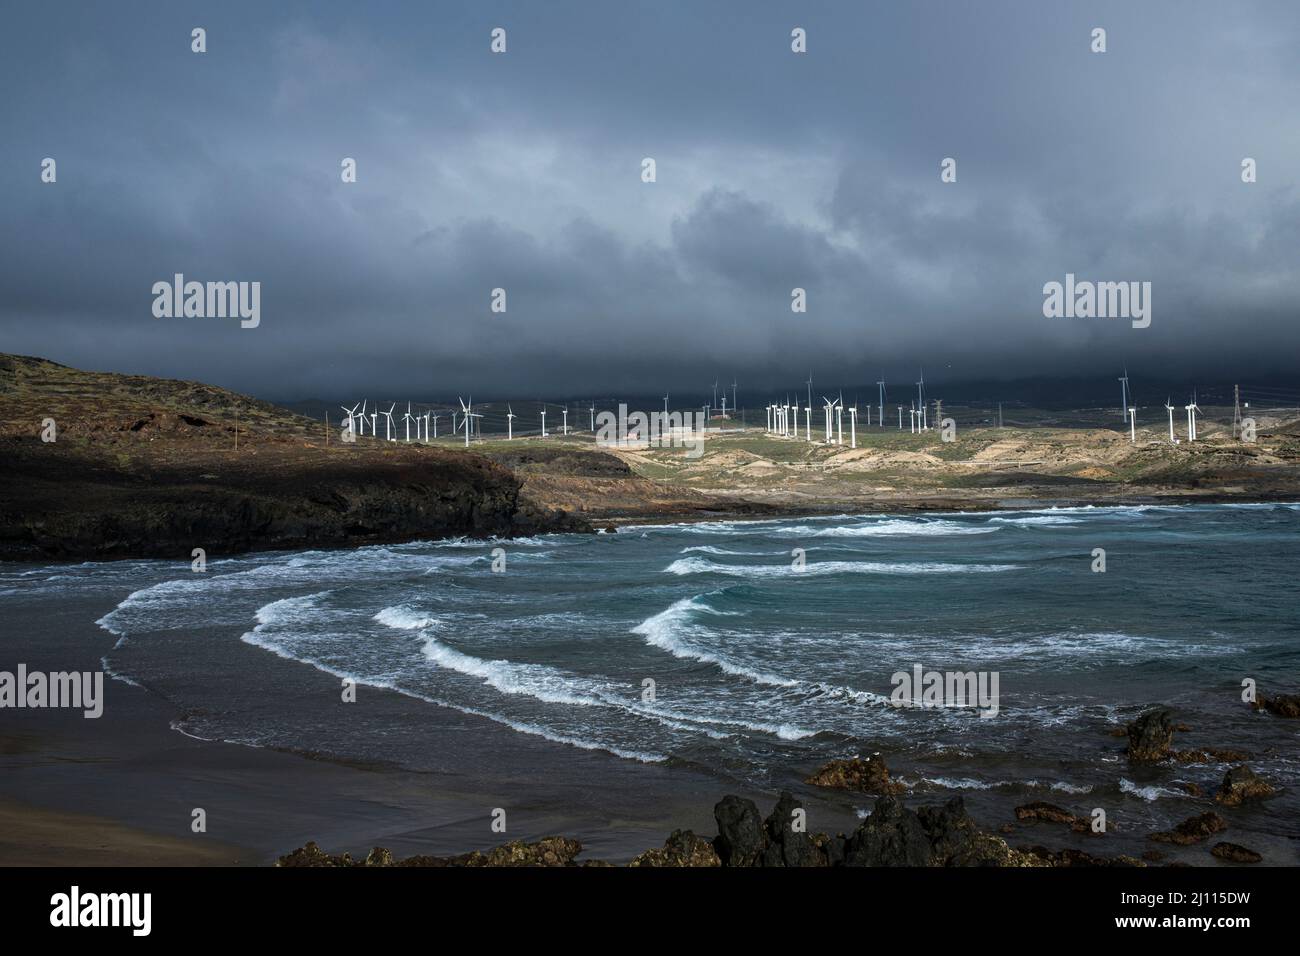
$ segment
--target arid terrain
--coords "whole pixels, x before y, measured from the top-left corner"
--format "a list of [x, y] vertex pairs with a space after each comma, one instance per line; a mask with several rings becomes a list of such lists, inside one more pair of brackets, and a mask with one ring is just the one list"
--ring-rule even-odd
[[454, 436], [427, 443], [386, 442], [367, 435], [343, 443], [336, 419], [329, 426], [256, 399], [204, 384], [77, 370], [36, 358], [3, 355], [0, 359], [0, 442], [5, 480], [0, 487], [0, 557], [77, 559], [149, 556], [187, 557], [195, 546], [217, 553], [302, 547], [326, 547], [460, 535], [483, 536], [587, 529], [612, 522], [740, 517], [792, 513], [961, 509], [1165, 501], [1268, 501], [1300, 498], [1300, 421], [1292, 411], [1255, 411], [1256, 441], [1244, 441], [1211, 415], [1201, 420], [1199, 441], [1170, 444], [1163, 416], [1138, 429], [1135, 443], [1117, 427], [962, 427], [950, 443], [933, 430], [918, 434], [878, 426], [858, 427], [854, 449], [846, 429], [842, 444], [777, 437], [755, 427], [710, 430], [698, 458], [681, 448], [603, 448], [590, 433], [542, 438], [490, 436], [466, 450]]

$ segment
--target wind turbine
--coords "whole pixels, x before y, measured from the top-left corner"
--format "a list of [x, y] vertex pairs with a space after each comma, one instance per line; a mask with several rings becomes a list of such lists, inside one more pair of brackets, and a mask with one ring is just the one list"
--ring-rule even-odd
[[[805, 435], [806, 441], [811, 442], [811, 414], [812, 408], [810, 406], [805, 408], [805, 421], [806, 431]], [[797, 421], [796, 423], [796, 438], [797, 436]]]
[[1174, 431], [1173, 417], [1174, 407], [1170, 404], [1168, 395], [1164, 406], [1168, 411], [1169, 438], [1171, 444], [1176, 443]]
[[508, 403], [507, 425], [508, 423], [508, 440], [512, 440], [513, 436], [512, 431], [512, 423], [515, 416], [510, 405]]
[[[411, 404], [408, 400], [408, 411], [404, 414], [405, 436], [405, 440], [408, 444], [410, 441], [410, 422], [416, 418], [411, 413]], [[417, 439], [418, 437], [418, 422], [417, 424]]]
[[663, 397], [664, 405], [664, 411], [665, 417], [669, 414], [669, 396], [667, 392]]
[[733, 404], [732, 402], [733, 416], [738, 409], [737, 382], [733, 376], [732, 390], [733, 388]]
[[355, 432], [354, 420], [354, 416], [360, 404], [359, 402], [350, 409], [345, 406], [340, 406], [346, 415], [347, 426], [350, 432]]
[[842, 422], [843, 402], [841, 394], [837, 400], [835, 406], [836, 440], [836, 444], [842, 445]]
[[428, 410], [421, 416], [424, 423], [424, 441], [429, 442], [429, 426], [430, 412]]
[[1122, 394], [1121, 415], [1124, 416], [1125, 411], [1128, 407], [1129, 401], [1129, 389], [1128, 391], [1129, 378], [1127, 374], [1127, 370], [1125, 365], [1123, 375], [1117, 379], [1122, 385]]
[[[716, 379], [713, 385], [713, 400], [711, 408], [717, 408], [717, 400], [718, 382]], [[724, 397], [725, 399], [725, 392]]]
[[[882, 372], [882, 379], [876, 383], [879, 387], [879, 423], [882, 428], [884, 427], [883, 413], [885, 393], [885, 383]], [[901, 409], [900, 411], [900, 431], [901, 429]]]
[[832, 444], [832, 426], [831, 424], [832, 414], [835, 404], [823, 395], [823, 400], [825, 408], [825, 444]]
[[386, 440], [392, 441], [396, 440], [391, 435], [394, 425], [392, 414], [393, 410], [395, 410], [395, 402], [390, 404], [390, 409], [383, 413], [386, 418]]
[[809, 377], [806, 383], [807, 389], [807, 404], [810, 409], [812, 407], [811, 396], [811, 386], [813, 382], [813, 374], [810, 368]]
[[1184, 407], [1188, 414], [1188, 422], [1189, 440], [1194, 442], [1197, 438], [1196, 420], [1195, 415], [1201, 411], [1198, 406], [1196, 398], [1194, 393], [1191, 403]]
[[1136, 407], [1129, 406], [1128, 410], [1130, 419], [1131, 433], [1131, 443], [1136, 444], [1135, 429], [1135, 419]]
[[[856, 404], [849, 408], [851, 431], [851, 447], [856, 449], [856, 417], [858, 409]], [[868, 412], [869, 414], [869, 405]]]
[[924, 382], [923, 369], [921, 369], [919, 381], [916, 383], [918, 388], [918, 400], [916, 405], [918, 418], [916, 431], [919, 432], [926, 426], [924, 396]]
[[472, 395], [468, 405], [462, 400], [458, 398], [464, 415], [463, 419], [465, 434], [465, 446], [468, 447], [470, 442], [470, 431], [474, 418], [481, 418], [483, 415], [472, 412]]
[[432, 423], [433, 427], [433, 439], [437, 439], [437, 422], [440, 415], [436, 412], [431, 412]]
[[372, 436], [377, 437], [377, 420], [378, 416], [377, 405], [370, 415], [372, 428]]
[[594, 422], [595, 412], [595, 406], [594, 402], [590, 405], [591, 421], [591, 430], [594, 435], [595, 432], [595, 426]]
[[563, 419], [563, 435], [567, 437], [568, 433], [567, 422], [567, 403], [565, 407], [562, 411]]

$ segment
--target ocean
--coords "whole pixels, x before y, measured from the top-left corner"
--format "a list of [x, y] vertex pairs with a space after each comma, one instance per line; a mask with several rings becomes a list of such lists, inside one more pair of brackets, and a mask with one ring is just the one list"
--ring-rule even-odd
[[[111, 595], [116, 606], [99, 620], [104, 668], [118, 680], [160, 695], [177, 709], [174, 731], [199, 738], [437, 773], [475, 764], [478, 755], [452, 738], [465, 721], [487, 721], [542, 745], [538, 766], [517, 769], [584, 786], [571, 755], [715, 777], [718, 792], [793, 789], [827, 759], [879, 752], [918, 803], [964, 794], [984, 825], [1006, 822], [1013, 804], [1045, 799], [1085, 814], [1103, 806], [1120, 834], [1110, 850], [1141, 851], [1143, 836], [1208, 808], [1186, 792], [1191, 783], [1212, 795], [1226, 764], [1130, 768], [1112, 731], [1154, 704], [1168, 706], [1187, 727], [1177, 745], [1248, 750], [1252, 769], [1286, 790], [1253, 810], [1229, 840], [1271, 846], [1270, 859], [1295, 863], [1300, 725], [1248, 709], [1240, 697], [1247, 678], [1264, 693], [1295, 692], [1300, 674], [1300, 603], [1293, 580], [1300, 563], [1300, 504], [1059, 508], [996, 512], [816, 517], [630, 526], [608, 533], [496, 541], [463, 540], [210, 558], [205, 573], [191, 572], [189, 560], [7, 566], [0, 574], [0, 603]], [[895, 674], [928, 671], [997, 674], [997, 713], [988, 717], [971, 706], [900, 706], [891, 699]], [[372, 715], [363, 702], [375, 687], [395, 692], [413, 704], [402, 721]], [[872, 797], [840, 795], [860, 816], [870, 810]], [[344, 680], [354, 681], [359, 703], [344, 702]]]

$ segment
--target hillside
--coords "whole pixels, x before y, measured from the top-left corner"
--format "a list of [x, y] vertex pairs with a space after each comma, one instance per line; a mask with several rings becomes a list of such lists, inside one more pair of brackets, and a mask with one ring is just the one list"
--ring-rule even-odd
[[[200, 383], [81, 371], [36, 358], [0, 354], [0, 559], [167, 557], [188, 561], [193, 548], [203, 547], [209, 556], [252, 550], [339, 546], [463, 535], [486, 536], [589, 529], [585, 521], [560, 511], [538, 508], [520, 492], [520, 483], [509, 468], [455, 448], [385, 443], [364, 437], [346, 444], [321, 424], [256, 399]], [[54, 420], [53, 442], [41, 440], [48, 419]]]

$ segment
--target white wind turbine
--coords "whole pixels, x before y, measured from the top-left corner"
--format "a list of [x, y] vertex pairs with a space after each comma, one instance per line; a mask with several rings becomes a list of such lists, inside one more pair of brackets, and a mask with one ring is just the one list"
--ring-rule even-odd
[[[408, 409], [404, 416], [405, 436], [405, 442], [410, 443], [410, 428], [411, 422], [417, 420], [417, 417], [411, 414], [412, 408], [408, 400]], [[418, 422], [417, 424], [417, 440], [418, 438]]]
[[1189, 441], [1193, 441], [1197, 440], [1196, 415], [1200, 410], [1194, 393], [1191, 403], [1184, 407], [1188, 414], [1188, 423]]
[[508, 440], [512, 440], [513, 436], [512, 429], [513, 419], [516, 417], [512, 411], [512, 407], [508, 403], [507, 425], [508, 423]]
[[546, 411], [545, 406], [543, 405], [540, 412], [541, 424], [541, 437], [547, 437], [546, 424], [545, 425]]
[[1169, 437], [1171, 444], [1176, 442], [1174, 431], [1173, 417], [1174, 407], [1170, 404], [1168, 396], [1164, 407], [1167, 409], [1168, 415]]
[[377, 438], [377, 422], [379, 415], [377, 408], [375, 405], [375, 409], [370, 413], [372, 430], [371, 435]]
[[421, 417], [424, 423], [424, 441], [429, 442], [429, 426], [430, 412], [426, 411]]
[[480, 414], [472, 412], [472, 395], [468, 405], [462, 400], [458, 399], [460, 402], [463, 414], [463, 419], [465, 434], [465, 446], [468, 447], [470, 442], [470, 433], [474, 418], [479, 418], [484, 417]]
[[[811, 443], [811, 415], [812, 407], [809, 406], [804, 409], [805, 413], [805, 438], [807, 442]], [[796, 423], [796, 438], [797, 436], [797, 421]]]
[[563, 435], [567, 437], [568, 433], [567, 420], [567, 410], [568, 412], [567, 406], [562, 410], [563, 420]]
[[1136, 444], [1135, 429], [1135, 421], [1136, 407], [1129, 406], [1128, 410], [1130, 419], [1131, 433], [1131, 443]]
[[595, 416], [595, 406], [594, 402], [590, 405], [591, 426], [591, 430], [593, 434], [596, 432], [594, 420]]
[[346, 417], [347, 427], [350, 432], [355, 432], [354, 418], [357, 411], [361, 404], [359, 403], [350, 409], [345, 406], [340, 406], [345, 413]]
[[835, 404], [824, 396], [823, 397], [825, 416], [825, 444], [832, 444], [832, 414]]
[[394, 425], [392, 413], [395, 409], [395, 402], [390, 405], [389, 411], [383, 413], [386, 418], [386, 440], [392, 441], [396, 440], [392, 436]]
[[843, 402], [841, 394], [837, 400], [835, 406], [836, 438], [836, 444], [843, 445], [842, 436], [842, 424]]
[[[856, 417], [858, 409], [856, 404], [849, 408], [851, 431], [851, 447], [856, 449]], [[870, 407], [868, 405], [868, 415]]]
[[793, 435], [797, 440], [798, 434], [798, 423], [800, 407], [796, 397], [793, 403]]

